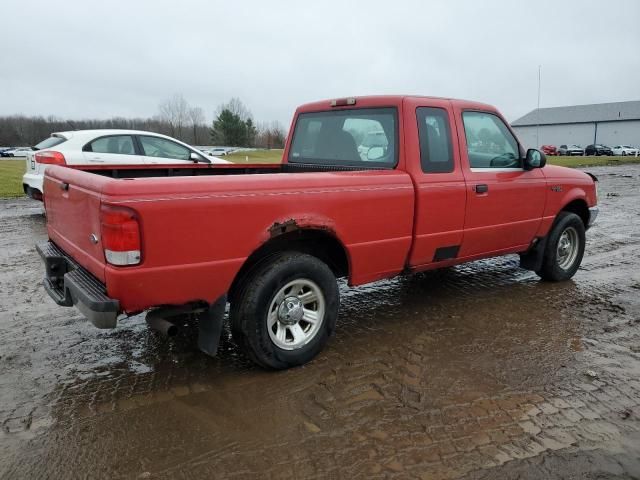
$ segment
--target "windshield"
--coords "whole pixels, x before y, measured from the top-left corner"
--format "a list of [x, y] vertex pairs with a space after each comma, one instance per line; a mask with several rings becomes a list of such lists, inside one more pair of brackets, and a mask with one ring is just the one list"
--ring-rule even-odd
[[369, 108], [365, 109], [340, 110], [299, 114], [295, 127], [288, 159], [288, 163], [300, 163], [326, 165], [359, 166], [393, 168], [397, 162], [396, 138], [397, 134], [397, 113], [395, 108]]

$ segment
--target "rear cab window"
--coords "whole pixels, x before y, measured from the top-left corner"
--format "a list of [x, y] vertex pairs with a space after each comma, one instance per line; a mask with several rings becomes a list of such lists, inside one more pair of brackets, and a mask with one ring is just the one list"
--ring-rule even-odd
[[396, 108], [385, 107], [383, 108], [366, 108], [302, 113], [298, 115], [288, 156], [288, 163], [371, 168], [394, 168], [397, 163], [398, 124]]

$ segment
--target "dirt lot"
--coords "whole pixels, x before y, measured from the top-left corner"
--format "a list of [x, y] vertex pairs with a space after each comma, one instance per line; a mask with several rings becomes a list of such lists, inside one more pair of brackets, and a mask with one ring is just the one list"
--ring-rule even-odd
[[32, 244], [46, 238], [44, 219], [37, 203], [20, 199], [0, 202], [0, 478], [465, 478], [640, 478], [640, 165], [589, 169], [600, 177], [601, 218], [590, 233], [584, 264], [573, 281], [561, 284], [540, 283], [534, 275], [518, 268], [516, 256], [480, 262], [444, 271], [391, 280], [350, 291], [344, 289], [337, 335], [317, 360], [302, 368], [275, 373], [252, 367], [226, 335], [219, 358], [209, 359], [195, 349], [195, 332], [187, 329], [175, 340], [164, 340], [148, 330], [141, 316], [126, 319], [115, 331], [99, 331], [87, 324], [75, 310], [57, 307], [40, 287], [42, 269]]

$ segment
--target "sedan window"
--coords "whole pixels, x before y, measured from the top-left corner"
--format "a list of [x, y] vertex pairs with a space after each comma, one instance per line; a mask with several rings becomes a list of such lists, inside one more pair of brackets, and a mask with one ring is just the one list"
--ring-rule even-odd
[[145, 156], [160, 158], [166, 158], [180, 160], [190, 160], [191, 150], [186, 147], [166, 139], [158, 137], [146, 136], [141, 136], [139, 137], [143, 150]]
[[90, 143], [84, 150], [96, 153], [117, 154], [135, 155], [135, 150], [132, 137], [127, 135], [120, 135], [118, 136], [110, 136], [98, 138]]

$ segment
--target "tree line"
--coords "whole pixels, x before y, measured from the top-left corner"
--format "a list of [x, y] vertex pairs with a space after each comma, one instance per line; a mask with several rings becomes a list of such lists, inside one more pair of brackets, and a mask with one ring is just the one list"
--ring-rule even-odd
[[219, 106], [212, 124], [207, 124], [202, 107], [190, 106], [182, 95], [177, 94], [161, 102], [158, 108], [158, 114], [150, 118], [136, 118], [114, 117], [106, 119], [92, 119], [70, 120], [52, 116], [28, 116], [22, 115], [0, 116], [0, 146], [29, 146], [37, 144], [54, 132], [90, 129], [130, 129], [150, 131], [171, 136], [191, 145], [211, 145], [265, 148], [283, 148], [286, 136], [285, 128], [278, 122], [255, 122], [251, 113], [238, 98], [233, 98], [228, 102]]

